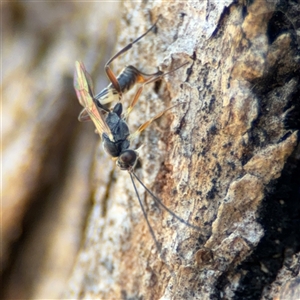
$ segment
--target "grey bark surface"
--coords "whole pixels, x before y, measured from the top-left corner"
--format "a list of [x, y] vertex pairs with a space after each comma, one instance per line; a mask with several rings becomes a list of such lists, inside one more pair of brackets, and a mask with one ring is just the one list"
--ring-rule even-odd
[[[153, 72], [158, 65], [163, 71], [169, 71], [186, 62], [190, 64], [164, 78], [161, 83], [151, 85], [145, 89], [137, 106], [129, 117], [129, 126], [133, 129], [167, 107], [178, 104], [154, 124], [134, 143], [134, 148], [142, 145], [140, 159], [141, 167], [136, 169], [137, 174], [154, 193], [175, 213], [202, 230], [189, 228], [155, 205], [153, 199], [139, 186], [139, 193], [162, 251], [159, 255], [142, 214], [128, 174], [116, 169], [100, 148], [94, 165], [95, 186], [93, 207], [88, 221], [84, 242], [65, 293], [64, 298], [119, 299], [270, 299], [278, 297], [281, 284], [299, 275], [299, 232], [293, 221], [299, 222], [299, 199], [292, 193], [297, 190], [296, 167], [299, 162], [298, 127], [288, 123], [293, 113], [299, 109], [299, 28], [299, 5], [292, 2], [285, 5], [285, 12], [272, 1], [256, 0], [249, 5], [232, 1], [187, 2], [124, 2], [124, 17], [121, 22], [118, 50], [144, 32], [160, 17], [156, 33], [151, 33], [113, 65], [115, 71], [130, 63], [146, 72]], [[126, 105], [135, 92], [131, 92], [123, 99]], [[287, 187], [285, 180], [290, 180], [290, 194], [284, 192]], [[291, 207], [294, 207], [296, 215], [291, 214]]]

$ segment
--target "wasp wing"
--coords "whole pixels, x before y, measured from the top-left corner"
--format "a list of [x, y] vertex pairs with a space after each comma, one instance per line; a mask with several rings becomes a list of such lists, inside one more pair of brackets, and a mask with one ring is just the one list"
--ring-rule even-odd
[[79, 114], [79, 120], [84, 121], [88, 121], [88, 115], [93, 122], [101, 138], [103, 133], [106, 133], [111, 140], [113, 140], [113, 137], [111, 133], [110, 129], [104, 119], [103, 115], [99, 111], [95, 103], [93, 95], [93, 86], [92, 81], [90, 76], [86, 70], [84, 65], [82, 62], [76, 61], [75, 65], [74, 82], [74, 86], [79, 102], [85, 109]]

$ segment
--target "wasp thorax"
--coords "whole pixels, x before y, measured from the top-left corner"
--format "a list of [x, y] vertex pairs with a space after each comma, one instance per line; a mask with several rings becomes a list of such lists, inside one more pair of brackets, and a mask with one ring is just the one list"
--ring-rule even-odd
[[138, 157], [137, 153], [133, 150], [124, 150], [120, 155], [117, 161], [117, 165], [119, 166], [121, 170], [131, 170], [135, 165]]

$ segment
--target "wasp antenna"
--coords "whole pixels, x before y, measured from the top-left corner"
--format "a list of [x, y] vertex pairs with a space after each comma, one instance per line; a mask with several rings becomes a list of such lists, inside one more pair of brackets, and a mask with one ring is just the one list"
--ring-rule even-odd
[[142, 203], [138, 192], [133, 178], [132, 176], [132, 172], [129, 172], [133, 186], [139, 202], [141, 208], [145, 219], [146, 219], [147, 224], [152, 237], [155, 243], [157, 249], [161, 257], [161, 247], [158, 242], [156, 238], [153, 230], [149, 222], [146, 212]]
[[177, 215], [167, 207], [166, 207], [160, 199], [152, 193], [138, 177], [134, 172], [131, 172], [133, 175], [144, 188], [152, 197], [156, 202], [157, 203], [174, 217], [179, 221], [189, 227], [196, 229], [200, 231], [201, 229], [202, 228], [191, 224], [183, 219]]
[[175, 284], [176, 287], [177, 285], [177, 278], [174, 272], [168, 264], [163, 257], [161, 247], [158, 242], [156, 238], [153, 230], [149, 222], [146, 212], [142, 203], [138, 192], [133, 178], [132, 175], [133, 174], [137, 179], [140, 183], [140, 181], [135, 174], [131, 171], [132, 172], [129, 172], [132, 183], [136, 194], [138, 198], [139, 203], [143, 213], [144, 217], [146, 220], [149, 230], [154, 241], [160, 257], [165, 264], [170, 273], [174, 280]]

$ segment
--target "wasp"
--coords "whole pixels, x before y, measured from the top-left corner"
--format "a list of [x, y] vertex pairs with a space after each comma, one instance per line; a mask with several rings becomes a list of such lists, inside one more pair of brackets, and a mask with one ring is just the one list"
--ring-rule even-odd
[[99, 135], [101, 136], [103, 147], [106, 153], [116, 160], [116, 164], [120, 169], [128, 172], [148, 227], [156, 246], [157, 250], [161, 253], [161, 248], [157, 241], [153, 230], [150, 224], [145, 210], [136, 187], [135, 178], [151, 196], [157, 204], [168, 212], [178, 220], [186, 225], [195, 229], [200, 230], [200, 227], [190, 224], [177, 215], [167, 207], [163, 203], [158, 197], [151, 192], [135, 173], [134, 169], [139, 158], [139, 153], [138, 149], [130, 149], [130, 142], [135, 138], [154, 121], [159, 118], [168, 110], [174, 106], [168, 108], [158, 114], [144, 123], [131, 135], [126, 121], [127, 115], [123, 113], [123, 106], [121, 102], [118, 102], [111, 110], [107, 109], [103, 110], [98, 105], [97, 99], [94, 97], [92, 80], [83, 63], [77, 61], [75, 65], [74, 86], [79, 101], [93, 122]]
[[[138, 91], [135, 98], [132, 102], [127, 111], [127, 115], [128, 115], [137, 101], [139, 96], [142, 92], [144, 86], [159, 79], [167, 74], [159, 70], [155, 73], [149, 74], [144, 73], [131, 65], [127, 66], [122, 70], [118, 76], [115, 75], [110, 66], [113, 61], [121, 55], [128, 51], [135, 44], [150, 32], [154, 29], [159, 19], [146, 31], [146, 32], [127, 45], [109, 59], [104, 68], [107, 76], [111, 83], [105, 88], [101, 92], [94, 96], [96, 102], [98, 107], [107, 112], [109, 112], [105, 105], [109, 103], [121, 100], [123, 94], [127, 93], [135, 84], [140, 83], [142, 84]], [[79, 121], [89, 121], [90, 117], [88, 113], [85, 108], [84, 108], [78, 117]]]

